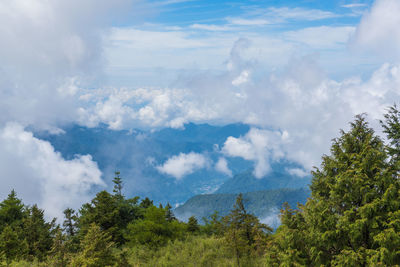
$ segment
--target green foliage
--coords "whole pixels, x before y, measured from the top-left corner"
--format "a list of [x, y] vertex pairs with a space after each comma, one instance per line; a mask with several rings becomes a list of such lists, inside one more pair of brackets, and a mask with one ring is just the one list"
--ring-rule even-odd
[[146, 209], [152, 206], [153, 206], [153, 201], [151, 200], [147, 197], [141, 201], [140, 206], [141, 208]]
[[[202, 267], [227, 267], [236, 266], [235, 259], [232, 254], [230, 248], [226, 246], [224, 238], [213, 236], [208, 237], [196, 235], [197, 236], [190, 236], [184, 240], [177, 240], [170, 242], [166, 245], [156, 250], [143, 246], [138, 246], [132, 247], [129, 259], [133, 266], [154, 266], [177, 267]], [[254, 267], [261, 266], [266, 266], [264, 263], [263, 257], [254, 257], [250, 266]]]
[[230, 214], [223, 218], [223, 222], [225, 225], [225, 237], [227, 245], [231, 248], [235, 256], [237, 265], [240, 266], [243, 260], [248, 264], [250, 263], [253, 255], [257, 252], [263, 255], [263, 248], [265, 247], [268, 235], [272, 232], [272, 228], [260, 223], [257, 217], [251, 214], [247, 213], [243, 203], [243, 198], [242, 194], [239, 194], [236, 200], [236, 202]]
[[64, 267], [68, 266], [69, 261], [68, 254], [68, 250], [66, 244], [66, 236], [65, 236], [60, 228], [55, 229], [55, 236], [54, 236], [52, 248], [50, 250], [49, 254], [50, 256], [48, 260], [49, 265], [54, 266]]
[[102, 231], [100, 227], [95, 224], [91, 224], [84, 238], [81, 243], [81, 250], [78, 254], [72, 261], [71, 266], [94, 267], [100, 267], [113, 266], [116, 260], [113, 254], [113, 250], [114, 244], [112, 241], [112, 236], [108, 232]]
[[193, 233], [198, 232], [200, 228], [198, 224], [198, 222], [196, 218], [197, 217], [192, 216], [190, 218], [189, 216], [187, 227], [187, 231]]
[[[176, 219], [172, 211], [172, 207], [168, 202], [165, 208], [165, 214], [166, 220], [170, 222], [176, 220]], [[162, 206], [159, 207], [162, 208]]]
[[122, 180], [120, 176], [120, 172], [119, 171], [115, 171], [115, 176], [113, 180], [114, 186], [114, 187], [113, 191], [116, 196], [121, 197], [122, 197], [122, 186], [123, 188]]
[[44, 216], [44, 211], [38, 208], [37, 205], [33, 205], [32, 207], [28, 209], [28, 215], [23, 222], [24, 232], [23, 234], [28, 245], [28, 254], [32, 259], [36, 258], [40, 261], [44, 260], [52, 246], [54, 229], [55, 220], [49, 223], [45, 221]]
[[67, 234], [67, 235], [71, 237], [75, 236], [76, 232], [76, 228], [77, 222], [76, 224], [77, 218], [77, 217], [74, 210], [70, 208], [66, 208], [68, 209], [65, 209], [63, 213], [64, 213], [65, 219], [63, 223], [64, 230]]
[[28, 251], [28, 245], [24, 239], [22, 239], [22, 229], [18, 227], [12, 227], [8, 225], [3, 229], [0, 235], [0, 252], [1, 258], [5, 260], [8, 265], [11, 261], [16, 260], [23, 258], [27, 255]]
[[317, 266], [322, 265], [357, 266], [374, 265], [389, 266], [400, 262], [400, 247], [398, 246], [400, 238], [400, 223], [399, 211], [400, 207], [398, 169], [391, 165], [387, 151], [383, 142], [368, 125], [363, 116], [357, 116], [355, 121], [351, 123], [351, 129], [347, 132], [342, 131], [340, 137], [333, 140], [330, 156], [323, 156], [321, 167], [313, 172], [313, 178], [311, 186], [312, 196], [307, 202], [305, 206], [300, 206], [298, 211], [293, 211], [286, 207], [282, 214], [282, 225], [271, 243], [272, 248], [268, 254], [268, 258], [277, 260], [279, 264], [286, 264], [290, 261], [299, 265]]
[[123, 232], [128, 223], [140, 217], [141, 213], [137, 203], [138, 198], [126, 199], [118, 195], [114, 196], [106, 191], [100, 191], [90, 203], [84, 204], [80, 210], [81, 215], [78, 219], [78, 224], [80, 235], [84, 235], [92, 223], [97, 224], [101, 229], [110, 233], [114, 242], [119, 245], [123, 244], [125, 240], [123, 236]]
[[215, 211], [211, 216], [210, 214], [209, 218], [203, 217], [204, 225], [201, 229], [205, 234], [210, 235], [222, 236], [224, 232], [224, 226], [220, 219], [222, 219], [217, 211]]
[[185, 229], [184, 225], [176, 220], [169, 221], [166, 217], [166, 209], [158, 208], [154, 206], [150, 206], [145, 210], [144, 214], [144, 218], [139, 220], [135, 221], [128, 225], [127, 230], [126, 238], [130, 241], [131, 244], [139, 244], [144, 245], [155, 248], [159, 247], [166, 244], [169, 240], [173, 240], [184, 236]]
[[17, 225], [21, 226], [23, 218], [26, 216], [25, 211], [25, 207], [21, 200], [17, 198], [16, 193], [13, 189], [8, 196], [8, 197], [0, 203], [0, 231], [2, 231], [2, 229], [8, 225]]

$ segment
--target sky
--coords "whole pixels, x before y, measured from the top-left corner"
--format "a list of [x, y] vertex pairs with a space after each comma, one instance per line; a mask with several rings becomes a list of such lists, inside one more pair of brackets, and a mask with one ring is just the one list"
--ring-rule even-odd
[[[37, 203], [52, 216], [58, 216], [65, 207], [77, 207], [90, 198], [94, 187], [105, 187], [104, 177], [90, 155], [76, 155], [75, 159], [67, 160], [47, 142], [34, 137], [32, 131], [47, 131], [53, 134], [62, 134], [65, 126], [72, 123], [94, 128], [102, 123], [112, 130], [129, 129], [157, 130], [167, 127], [182, 129], [188, 122], [221, 125], [232, 123], [245, 123], [252, 127], [247, 134], [238, 138], [229, 137], [219, 150], [221, 156], [216, 165], [224, 173], [231, 174], [225, 158], [238, 157], [254, 162], [254, 175], [259, 178], [268, 173], [272, 162], [286, 159], [302, 166], [292, 172], [302, 176], [320, 163], [321, 155], [329, 153], [330, 142], [358, 114], [366, 112], [371, 125], [380, 132], [378, 121], [387, 108], [400, 99], [400, 0], [353, 1], [216, 1], [182, 0], [149, 1], [141, 0], [29, 0], [2, 0], [0, 4], [0, 177], [1, 184], [0, 195], [3, 199], [13, 187], [27, 203]], [[177, 154], [156, 168], [161, 172], [169, 173], [177, 179], [210, 164], [201, 154]]]

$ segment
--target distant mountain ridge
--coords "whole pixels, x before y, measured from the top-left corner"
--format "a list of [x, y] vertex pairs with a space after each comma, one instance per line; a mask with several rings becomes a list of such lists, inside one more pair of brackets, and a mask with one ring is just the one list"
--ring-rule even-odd
[[234, 175], [232, 178], [225, 174], [218, 172], [212, 164], [207, 167], [185, 176], [178, 180], [171, 176], [159, 172], [156, 167], [162, 164], [171, 157], [179, 154], [192, 152], [204, 154], [213, 164], [223, 155], [220, 151], [224, 143], [229, 136], [237, 138], [246, 134], [251, 127], [244, 124], [231, 124], [223, 126], [216, 126], [205, 124], [196, 124], [190, 123], [185, 125], [184, 129], [174, 129], [168, 128], [155, 131], [137, 130], [110, 130], [104, 124], [94, 128], [89, 128], [77, 125], [69, 125], [63, 129], [65, 133], [56, 135], [40, 132], [34, 132], [35, 136], [48, 141], [67, 159], [72, 159], [77, 154], [90, 154], [97, 163], [103, 174], [103, 179], [111, 187], [115, 169], [119, 170], [124, 182], [124, 194], [130, 197], [134, 196], [149, 197], [156, 203], [170, 203], [174, 205], [183, 203], [195, 195], [215, 192], [228, 193], [246, 192], [287, 187], [292, 188], [299, 188], [308, 184], [309, 178], [304, 179], [291, 176], [285, 171], [289, 167], [294, 167], [288, 162], [280, 162], [271, 164], [272, 172], [262, 179], [256, 179], [252, 174], [253, 162], [237, 157], [226, 157], [230, 169]]
[[255, 177], [251, 169], [238, 174], [231, 178], [226, 180], [214, 193], [240, 193], [256, 191], [268, 189], [293, 188], [299, 188], [308, 186], [310, 181], [308, 177], [302, 178], [296, 176], [290, 175], [282, 170], [281, 171], [277, 165], [274, 170], [269, 173], [264, 177], [260, 179]]
[[[296, 207], [297, 203], [301, 203], [304, 204], [310, 195], [310, 190], [307, 188], [299, 188], [295, 189], [282, 189], [266, 190], [243, 193], [244, 204], [247, 212], [251, 213], [262, 219], [272, 215], [276, 216], [285, 201], [292, 207]], [[200, 220], [204, 217], [208, 217], [216, 211], [217, 211], [220, 216], [226, 216], [232, 209], [238, 194], [235, 193], [231, 194], [209, 194], [197, 195], [191, 198], [184, 204], [176, 208], [174, 212], [177, 217], [184, 220], [191, 216], [195, 216]]]

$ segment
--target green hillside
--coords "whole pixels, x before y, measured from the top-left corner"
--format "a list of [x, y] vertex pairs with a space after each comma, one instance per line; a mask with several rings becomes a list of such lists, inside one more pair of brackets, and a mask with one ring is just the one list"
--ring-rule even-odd
[[[288, 202], [294, 208], [298, 203], [305, 203], [310, 194], [309, 188], [301, 188], [299, 189], [285, 189], [267, 190], [244, 193], [243, 196], [245, 206], [247, 211], [261, 218], [265, 217], [273, 211], [280, 210], [284, 202]], [[185, 220], [194, 214], [200, 221], [204, 217], [208, 217], [216, 211], [222, 216], [228, 215], [234, 204], [238, 194], [205, 194], [203, 195], [197, 195], [188, 200], [186, 203], [178, 207], [174, 211], [175, 215], [180, 219]]]
[[286, 188], [298, 188], [307, 187], [310, 183], [310, 177], [300, 178], [296, 176], [288, 174], [284, 166], [275, 165], [273, 171], [266, 176], [261, 179], [256, 178], [253, 174], [253, 170], [251, 169], [240, 173], [229, 179], [222, 184], [215, 193], [221, 194], [222, 193], [241, 193], [258, 191], [262, 190], [266, 190]]

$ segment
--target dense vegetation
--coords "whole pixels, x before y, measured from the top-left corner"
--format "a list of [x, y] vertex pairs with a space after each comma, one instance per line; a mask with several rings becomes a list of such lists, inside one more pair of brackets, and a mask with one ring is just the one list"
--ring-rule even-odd
[[231, 212], [223, 217], [214, 214], [206, 220], [205, 225], [199, 225], [195, 217], [190, 217], [187, 223], [181, 222], [175, 218], [170, 205], [156, 207], [150, 199], [126, 198], [122, 193], [122, 180], [116, 172], [113, 194], [102, 190], [90, 203], [84, 204], [78, 212], [69, 209], [65, 210], [65, 220], [62, 226], [44, 220], [43, 211], [36, 206], [25, 206], [13, 190], [0, 205], [0, 256], [3, 265], [14, 266], [223, 266], [391, 266], [400, 264], [400, 113], [395, 106], [390, 109], [382, 123], [389, 144], [385, 145], [369, 126], [363, 116], [357, 116], [348, 132], [341, 131], [341, 136], [333, 140], [331, 155], [323, 155], [321, 167], [312, 171], [311, 196], [304, 205], [298, 205], [296, 210], [285, 204], [281, 211], [282, 224], [275, 233], [266, 225], [260, 223], [257, 217], [246, 211], [241, 193], [237, 198]]

